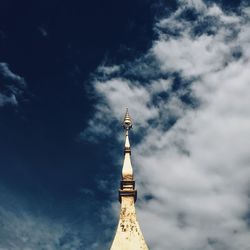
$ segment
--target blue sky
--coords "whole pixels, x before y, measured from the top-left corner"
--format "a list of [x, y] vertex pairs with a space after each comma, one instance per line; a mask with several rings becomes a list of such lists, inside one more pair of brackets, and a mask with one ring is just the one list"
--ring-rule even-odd
[[249, 162], [250, 90], [249, 86], [250, 38], [250, 8], [247, 1], [215, 1], [189, 0], [167, 1], [57, 1], [1, 1], [0, 28], [0, 249], [29, 249], [45, 250], [66, 249], [108, 249], [115, 230], [119, 208], [117, 197], [122, 160], [123, 138], [121, 121], [127, 106], [135, 123], [131, 137], [133, 151], [133, 159], [139, 198], [137, 204], [139, 221], [150, 249], [159, 250], [171, 249], [182, 250], [246, 250], [250, 247], [249, 198]]

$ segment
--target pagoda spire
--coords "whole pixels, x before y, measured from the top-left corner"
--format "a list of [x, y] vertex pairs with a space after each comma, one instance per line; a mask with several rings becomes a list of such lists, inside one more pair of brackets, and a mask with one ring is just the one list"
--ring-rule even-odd
[[121, 204], [120, 212], [120, 216], [115, 236], [110, 250], [148, 250], [148, 248], [145, 241], [138, 222], [136, 216], [135, 204], [137, 196], [137, 191], [135, 188], [135, 183], [133, 175], [133, 170], [131, 162], [131, 149], [129, 139], [129, 131], [132, 127], [132, 120], [128, 112], [127, 108], [123, 122], [123, 127], [125, 131], [125, 137], [124, 158], [123, 163], [121, 180], [119, 192], [119, 200]]

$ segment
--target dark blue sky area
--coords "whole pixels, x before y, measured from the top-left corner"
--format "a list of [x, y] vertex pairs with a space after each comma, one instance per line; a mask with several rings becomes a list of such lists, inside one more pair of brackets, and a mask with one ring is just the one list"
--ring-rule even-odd
[[106, 60], [118, 62], [129, 59], [145, 51], [150, 45], [152, 38], [152, 23], [153, 19], [152, 5], [144, 1], [21, 1], [1, 1], [1, 9], [0, 28], [1, 32], [0, 49], [1, 62], [8, 62], [10, 70], [23, 77], [28, 85], [24, 95], [19, 101], [19, 105], [15, 107], [7, 105], [1, 108], [1, 149], [2, 181], [7, 185], [20, 189], [24, 188], [33, 192], [40, 189], [48, 189], [51, 193], [72, 195], [72, 191], [77, 190], [80, 186], [91, 185], [95, 174], [98, 172], [98, 162], [103, 161], [104, 154], [103, 147], [77, 141], [77, 136], [83, 129], [92, 111], [94, 99], [89, 91], [89, 74], [94, 71], [99, 64]]

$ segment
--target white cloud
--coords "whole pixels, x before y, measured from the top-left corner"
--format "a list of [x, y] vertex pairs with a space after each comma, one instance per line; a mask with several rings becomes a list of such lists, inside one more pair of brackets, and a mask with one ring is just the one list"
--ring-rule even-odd
[[180, 8], [182, 9], [185, 8], [193, 8], [197, 10], [198, 11], [203, 11], [207, 9], [205, 3], [201, 0], [178, 0]]
[[104, 74], [106, 76], [111, 75], [111, 74], [119, 72], [120, 68], [121, 67], [117, 65], [109, 66], [102, 65], [98, 67], [97, 72]]
[[6, 104], [17, 105], [18, 103], [18, 97], [22, 96], [23, 90], [26, 86], [26, 83], [24, 79], [20, 76], [12, 72], [9, 68], [8, 64], [6, 63], [0, 62], [0, 83], [2, 87], [0, 91], [0, 107], [6, 105]]
[[128, 80], [116, 78], [111, 80], [104, 83], [100, 82], [95, 82], [95, 88], [97, 92], [101, 95], [105, 97], [105, 102], [108, 103], [111, 112], [117, 117], [121, 116], [121, 110], [125, 110], [128, 105], [130, 111], [134, 114], [136, 124], [145, 125], [146, 121], [153, 118], [157, 115], [157, 111], [154, 107], [150, 108], [148, 105], [150, 101], [150, 96], [148, 91], [144, 88], [139, 85], [133, 84]]
[[18, 103], [15, 95], [13, 94], [12, 94], [9, 96], [0, 93], [0, 107], [6, 105], [4, 104], [8, 104], [8, 103], [13, 105], [17, 105]]
[[0, 71], [1, 75], [2, 75], [6, 78], [8, 78], [14, 81], [16, 81], [21, 85], [25, 85], [24, 79], [21, 77], [13, 73], [9, 68], [8, 64], [6, 63], [0, 63]]
[[[104, 137], [109, 135], [112, 133], [111, 124], [114, 120], [114, 115], [120, 122], [122, 125], [123, 113], [128, 106], [131, 113], [133, 113], [135, 122], [135, 130], [142, 126], [142, 127], [147, 125], [147, 120], [155, 118], [158, 114], [156, 107], [149, 107], [151, 99], [149, 92], [149, 90], [142, 87], [138, 84], [133, 83], [128, 80], [120, 78], [115, 78], [110, 80], [104, 81], [95, 81], [94, 86], [95, 90], [100, 102], [96, 106], [96, 112], [93, 118], [88, 123], [87, 129], [83, 131], [80, 135], [82, 139], [86, 139], [95, 142], [97, 138], [94, 136], [98, 134], [98, 138]], [[166, 88], [166, 84], [162, 82], [156, 82], [153, 91], [157, 92], [157, 89]]]
[[[160, 38], [155, 41], [149, 53], [153, 61], [158, 63], [160, 72], [172, 75], [166, 80], [161, 78], [152, 80], [147, 86], [142, 82], [122, 78], [118, 78], [94, 82], [96, 92], [103, 100], [97, 105], [108, 107], [109, 116], [120, 119], [124, 107], [129, 106], [132, 117], [141, 126], [145, 127], [143, 139], [133, 150], [133, 160], [140, 197], [149, 193], [153, 198], [139, 201], [138, 216], [146, 239], [152, 249], [157, 250], [173, 249], [180, 250], [248, 250], [250, 245], [250, 235], [249, 214], [250, 170], [249, 166], [250, 160], [249, 152], [250, 144], [250, 49], [250, 23], [249, 8], [242, 6], [239, 14], [223, 12], [218, 5], [207, 6], [201, 1], [180, 1], [180, 7], [176, 12], [156, 25]], [[201, 30], [199, 35], [194, 35], [194, 29], [208, 17], [213, 19], [215, 29], [210, 33]], [[197, 20], [191, 22], [179, 18], [182, 11], [194, 7], [198, 15]], [[193, 106], [183, 100], [183, 95], [196, 99], [200, 105]], [[173, 36], [164, 29], [169, 24], [178, 30], [178, 36]], [[174, 90], [175, 78], [174, 73], [179, 75], [178, 88]], [[164, 128], [174, 114], [176, 122]], [[101, 114], [104, 118], [107, 114]]]

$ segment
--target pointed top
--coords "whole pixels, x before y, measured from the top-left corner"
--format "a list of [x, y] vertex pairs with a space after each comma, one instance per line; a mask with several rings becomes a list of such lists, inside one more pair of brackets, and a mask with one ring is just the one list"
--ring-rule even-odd
[[130, 154], [131, 156], [131, 151], [129, 139], [129, 129], [132, 128], [132, 121], [130, 116], [128, 112], [128, 108], [127, 107], [123, 123], [123, 126], [125, 130], [125, 140], [124, 155], [124, 159], [122, 171], [122, 179], [125, 180], [133, 180], [133, 169], [131, 163]]
[[125, 130], [130, 130], [128, 129], [132, 128], [132, 120], [129, 114], [128, 109], [127, 107], [126, 110], [126, 111], [123, 122], [123, 126]]

